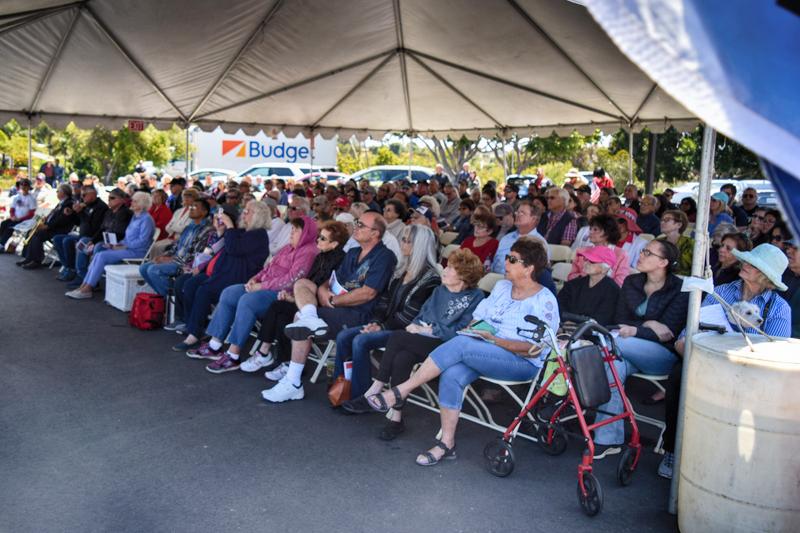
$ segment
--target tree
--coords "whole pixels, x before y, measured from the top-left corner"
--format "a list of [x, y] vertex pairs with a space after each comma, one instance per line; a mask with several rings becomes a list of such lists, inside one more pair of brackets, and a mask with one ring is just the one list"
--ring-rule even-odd
[[419, 138], [434, 158], [436, 162], [444, 167], [445, 173], [454, 179], [465, 163], [474, 158], [479, 151], [479, 145], [478, 141], [473, 141], [463, 137], [455, 142], [449, 138], [442, 140], [435, 136], [429, 139]]
[[504, 169], [506, 175], [521, 174], [530, 167], [573, 160], [577, 157], [580, 151], [591, 137], [585, 137], [574, 131], [573, 133], [565, 137], [560, 137], [554, 133], [546, 137], [537, 136], [521, 137], [515, 134], [508, 140], [497, 137], [487, 142], [497, 161]]

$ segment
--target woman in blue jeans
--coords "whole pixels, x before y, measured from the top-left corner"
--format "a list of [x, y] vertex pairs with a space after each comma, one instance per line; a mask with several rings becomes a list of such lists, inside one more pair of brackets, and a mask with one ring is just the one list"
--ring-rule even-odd
[[480, 376], [513, 381], [526, 381], [534, 378], [542, 364], [542, 358], [547, 352], [531, 342], [529, 333], [533, 326], [524, 319], [528, 315], [534, 315], [556, 330], [559, 324], [559, 312], [556, 297], [536, 281], [538, 273], [547, 266], [547, 254], [541, 242], [529, 237], [522, 237], [514, 243], [505, 258], [505, 280], [498, 281], [490, 295], [477, 306], [473, 314], [473, 321], [466, 331], [481, 338], [460, 335], [434, 349], [417, 371], [405, 382], [381, 394], [369, 396], [368, 401], [375, 410], [382, 412], [402, 405], [412, 390], [439, 376], [439, 396], [441, 427], [441, 437], [431, 449], [418, 455], [416, 463], [421, 466], [432, 466], [443, 460], [455, 458], [455, 432], [466, 387]]
[[392, 332], [398, 330], [403, 330], [413, 320], [433, 291], [441, 282], [436, 265], [436, 251], [437, 241], [433, 232], [429, 227], [418, 225], [408, 225], [401, 232], [401, 259], [398, 263], [391, 281], [375, 306], [371, 320], [365, 325], [342, 330], [336, 337], [336, 357], [334, 377], [343, 374], [344, 361], [352, 360], [351, 397], [355, 398], [360, 396], [372, 385], [370, 354], [372, 350], [385, 347]]
[[[679, 267], [680, 252], [675, 245], [665, 240], [653, 240], [640, 253], [636, 266], [639, 273], [627, 277], [620, 291], [614, 321], [620, 325], [616, 342], [622, 359], [614, 362], [620, 380], [623, 384], [628, 375], [639, 372], [657, 375], [669, 374], [677, 360], [672, 343], [685, 326], [688, 309], [688, 293], [681, 291], [682, 281], [672, 272]], [[625, 439], [623, 420], [596, 429], [594, 433], [595, 460], [620, 452]], [[619, 414], [624, 410], [622, 400], [616, 388], [612, 388], [609, 402], [598, 407], [597, 422], [611, 417], [606, 413]], [[607, 368], [609, 382], [614, 380]]]
[[[290, 289], [296, 280], [306, 276], [317, 253], [315, 242], [317, 237], [317, 226], [314, 220], [306, 216], [290, 220], [291, 230], [289, 243], [283, 247], [263, 269], [244, 284], [234, 284], [224, 289], [206, 331], [211, 337], [209, 341], [201, 343], [198, 348], [188, 350], [187, 354], [190, 358], [214, 360], [205, 368], [210, 372], [218, 374], [239, 369], [241, 348], [245, 343], [258, 317], [263, 315], [278, 298], [279, 291]], [[230, 343], [228, 350], [223, 352], [222, 346], [227, 336]]]

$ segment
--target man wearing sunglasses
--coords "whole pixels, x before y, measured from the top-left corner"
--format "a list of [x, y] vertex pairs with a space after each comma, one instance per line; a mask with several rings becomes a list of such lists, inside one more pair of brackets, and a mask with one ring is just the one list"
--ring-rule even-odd
[[300, 196], [295, 195], [290, 199], [288, 208], [286, 212], [286, 223], [282, 225], [280, 231], [275, 234], [275, 239], [270, 233], [270, 254], [274, 256], [282, 247], [289, 243], [291, 235], [292, 226], [288, 221], [305, 216], [310, 216], [310, 207], [308, 199]]
[[745, 212], [743, 208], [736, 204], [736, 199], [737, 189], [735, 185], [731, 183], [727, 183], [721, 187], [721, 191], [727, 194], [729, 199], [728, 205], [737, 227], [746, 227], [749, 222], [749, 215]]
[[395, 269], [397, 258], [381, 241], [386, 229], [386, 222], [379, 213], [368, 211], [355, 220], [353, 236], [359, 245], [348, 251], [344, 259], [328, 280], [318, 287], [305, 278], [294, 284], [294, 297], [299, 310], [295, 321], [285, 328], [285, 333], [292, 341], [291, 361], [286, 375], [272, 388], [262, 392], [263, 398], [270, 402], [283, 402], [289, 400], [298, 400], [304, 397], [301, 375], [313, 341], [334, 339], [342, 329], [367, 323], [379, 294], [384, 291]]

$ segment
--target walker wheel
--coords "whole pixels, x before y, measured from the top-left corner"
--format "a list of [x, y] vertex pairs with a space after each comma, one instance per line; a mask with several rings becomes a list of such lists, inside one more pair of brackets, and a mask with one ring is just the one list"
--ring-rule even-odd
[[548, 426], [540, 423], [537, 439], [542, 450], [548, 455], [555, 456], [561, 455], [567, 449], [567, 438], [563, 430], [557, 427], [553, 428], [552, 435], [548, 441]]
[[579, 502], [585, 514], [589, 516], [594, 516], [600, 513], [603, 507], [603, 494], [601, 486], [593, 474], [587, 471], [583, 473], [583, 486], [586, 494], [582, 491], [580, 481], [577, 486], [577, 494]]
[[628, 445], [622, 454], [619, 460], [617, 468], [617, 479], [621, 486], [626, 486], [631, 483], [633, 475], [635, 471], [636, 449]]
[[505, 477], [509, 475], [513, 472], [515, 466], [515, 462], [512, 445], [500, 437], [487, 444], [484, 450], [485, 464], [488, 471], [492, 474], [498, 477]]

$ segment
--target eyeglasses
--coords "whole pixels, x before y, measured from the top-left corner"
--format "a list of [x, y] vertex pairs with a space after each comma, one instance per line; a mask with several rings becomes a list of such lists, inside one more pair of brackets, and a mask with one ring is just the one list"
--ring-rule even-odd
[[407, 237], [403, 237], [401, 240], [402, 243], [407, 244], [411, 244], [413, 243], [413, 239]]
[[662, 223], [673, 222], [673, 223], [678, 222], [673, 218], [669, 217], [666, 217], [662, 218]]
[[666, 259], [666, 258], [655, 253], [650, 250], [645, 248], [641, 251], [641, 255], [645, 257], [649, 257], [653, 256], [662, 259]]
[[742, 195], [742, 198], [756, 198], [756, 195], [750, 194], [746, 194]]
[[288, 209], [292, 211], [300, 211], [301, 209], [300, 207], [294, 206], [289, 206]]
[[477, 229], [484, 230], [488, 229], [488, 226], [484, 224], [474, 224], [474, 229], [479, 230]]
[[519, 263], [523, 265], [523, 266], [527, 266], [523, 259], [517, 257], [509, 254], [505, 256], [505, 260], [511, 264], [515, 264]]
[[377, 229], [371, 226], [368, 226], [361, 221], [360, 219], [356, 219], [355, 222], [355, 227], [359, 229], [367, 228], [370, 229], [375, 230]]
[[766, 219], [765, 218], [764, 216], [757, 215], [753, 215], [752, 219], [760, 220], [762, 221]]
[[323, 235], [321, 234], [316, 238], [317, 242], [331, 242], [331, 240]]
[[782, 241], [783, 239], [782, 235], [772, 235], [770, 239], [772, 241]]

